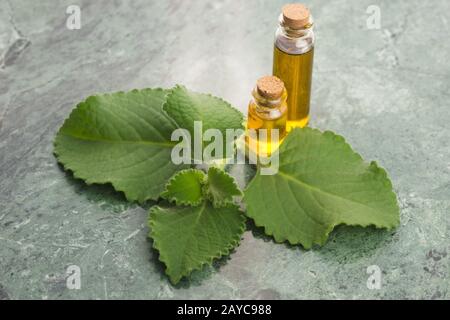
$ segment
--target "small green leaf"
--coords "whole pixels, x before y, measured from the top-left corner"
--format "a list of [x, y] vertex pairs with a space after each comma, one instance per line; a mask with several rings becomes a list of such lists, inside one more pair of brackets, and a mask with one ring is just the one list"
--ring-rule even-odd
[[342, 137], [328, 131], [323, 133], [315, 129], [306, 128], [293, 130], [280, 147], [280, 160], [278, 173], [274, 175], [261, 175], [259, 171], [247, 187], [244, 197], [248, 216], [254, 219], [256, 225], [264, 227], [267, 234], [273, 236], [277, 242], [287, 241], [293, 244], [301, 244], [308, 249], [314, 244], [323, 245], [334, 227], [341, 224], [364, 226], [372, 225], [378, 228], [393, 228], [399, 225], [399, 209], [392, 185], [385, 171], [374, 162], [368, 164], [364, 162], [359, 154], [355, 153]]
[[203, 171], [195, 169], [187, 169], [177, 173], [171, 178], [166, 186], [166, 190], [160, 195], [169, 201], [174, 202], [178, 205], [188, 205], [195, 206], [201, 203], [203, 199], [202, 189], [206, 179], [206, 175]]
[[88, 97], [86, 101], [80, 103], [72, 112], [59, 131], [55, 139], [55, 146], [54, 153], [64, 168], [73, 171], [75, 177], [82, 179], [88, 184], [97, 183], [111, 183], [116, 190], [123, 191], [128, 200], [137, 200], [141, 202], [150, 199], [157, 199], [163, 190], [168, 179], [177, 171], [187, 167], [187, 165], [174, 165], [171, 160], [171, 151], [176, 142], [171, 142], [171, 134], [177, 127], [176, 123], [162, 111], [162, 107], [165, 102], [168, 91], [160, 89], [132, 90], [126, 93], [121, 92]]
[[210, 167], [208, 171], [208, 178], [207, 183], [205, 187], [205, 192], [208, 198], [213, 204], [214, 207], [220, 207], [233, 202], [233, 196], [238, 196], [243, 195], [236, 183], [233, 177], [229, 175], [224, 171], [215, 167]]
[[159, 258], [166, 266], [166, 273], [173, 284], [178, 283], [182, 277], [189, 275], [194, 270], [198, 270], [205, 264], [211, 264], [214, 259], [229, 254], [232, 249], [238, 245], [245, 228], [245, 217], [236, 205], [231, 205], [218, 209], [213, 208], [207, 200], [197, 207], [169, 207], [165, 208], [158, 206], [151, 207], [149, 222], [150, 232], [149, 236], [153, 239], [153, 247], [159, 251]]

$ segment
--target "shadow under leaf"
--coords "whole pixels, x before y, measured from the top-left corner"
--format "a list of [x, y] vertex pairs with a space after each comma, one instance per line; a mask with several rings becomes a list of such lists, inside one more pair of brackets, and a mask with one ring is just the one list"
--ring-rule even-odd
[[[90, 202], [98, 204], [102, 209], [116, 213], [122, 212], [130, 208], [134, 208], [139, 205], [134, 202], [128, 202], [123, 192], [116, 191], [111, 184], [94, 184], [88, 185], [81, 179], [75, 178], [72, 171], [64, 169], [62, 165], [58, 163], [60, 170], [64, 172], [68, 184], [74, 189], [75, 193], [85, 198]], [[155, 202], [149, 201], [149, 203], [142, 204], [142, 207], [146, 208], [146, 207], [150, 208]]]
[[[396, 232], [383, 229], [378, 229], [374, 227], [364, 227], [340, 225], [335, 228], [331, 233], [327, 241], [323, 246], [315, 245], [311, 250], [331, 259], [342, 261], [353, 261], [371, 254], [379, 248], [392, 240], [392, 236]], [[247, 228], [255, 238], [260, 239], [266, 242], [279, 243], [275, 241], [273, 237], [266, 234], [263, 227], [257, 227], [252, 219], [247, 219]], [[296, 250], [307, 251], [300, 245], [293, 245], [287, 242], [283, 242], [283, 245], [289, 249]]]
[[341, 225], [336, 227], [330, 235], [327, 241], [323, 247], [315, 247], [314, 251], [321, 255], [326, 259], [331, 259], [341, 263], [351, 263], [370, 256], [374, 254], [378, 249], [393, 241], [394, 241], [393, 235], [395, 234], [395, 230], [378, 229], [374, 227], [365, 227]]

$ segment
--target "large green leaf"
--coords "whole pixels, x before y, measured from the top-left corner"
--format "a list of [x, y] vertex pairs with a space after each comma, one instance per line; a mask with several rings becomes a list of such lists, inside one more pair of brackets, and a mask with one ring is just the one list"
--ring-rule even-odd
[[267, 234], [272, 235], [277, 242], [287, 241], [293, 244], [301, 244], [308, 249], [314, 244], [324, 244], [333, 228], [340, 224], [364, 226], [372, 225], [378, 228], [393, 228], [399, 224], [399, 210], [392, 185], [384, 169], [380, 168], [375, 162], [365, 163], [359, 154], [355, 153], [342, 137], [328, 131], [323, 133], [314, 129], [307, 128], [293, 130], [280, 147], [280, 162], [278, 174], [272, 175], [261, 175], [259, 171], [247, 187], [244, 197], [248, 216], [254, 219], [256, 225], [264, 227]]
[[73, 171], [75, 177], [85, 180], [87, 184], [96, 183], [111, 183], [115, 189], [124, 192], [128, 200], [137, 200], [142, 202], [148, 199], [157, 199], [169, 178], [177, 171], [187, 166], [173, 164], [170, 157], [172, 148], [176, 142], [169, 141], [172, 133], [177, 127], [174, 121], [163, 112], [162, 106], [165, 102], [168, 91], [160, 89], [143, 89], [125, 93], [121, 92], [90, 97], [76, 107], [59, 131], [56, 137], [54, 150], [59, 162], [63, 164], [66, 169]]
[[160, 259], [166, 266], [166, 272], [173, 284], [178, 283], [182, 277], [186, 276], [194, 270], [199, 269], [205, 264], [210, 264], [213, 259], [229, 254], [232, 249], [237, 246], [245, 227], [245, 217], [235, 204], [220, 208], [213, 208], [210, 202], [204, 201], [201, 205], [194, 207], [190, 206], [166, 207], [155, 206], [151, 208], [149, 222], [150, 236], [153, 240], [153, 247], [159, 251]]
[[[192, 141], [192, 151], [194, 143], [193, 141], [194, 135], [194, 121], [201, 121], [202, 129], [202, 133], [209, 129], [217, 129], [222, 133], [223, 143], [223, 154], [225, 155], [227, 145], [231, 145], [235, 141], [225, 141], [226, 129], [243, 129], [243, 114], [234, 108], [227, 102], [217, 97], [205, 94], [188, 91], [184, 86], [175, 86], [171, 91], [163, 108], [168, 114], [178, 125], [181, 128], [187, 129], [191, 135]], [[202, 146], [211, 143], [202, 141]], [[211, 140], [215, 141], [215, 137]]]

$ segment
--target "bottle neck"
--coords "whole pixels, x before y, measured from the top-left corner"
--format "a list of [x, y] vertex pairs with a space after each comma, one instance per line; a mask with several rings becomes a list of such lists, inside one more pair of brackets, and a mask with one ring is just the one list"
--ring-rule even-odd
[[288, 36], [292, 38], [300, 38], [305, 36], [309, 33], [313, 31], [314, 23], [312, 15], [309, 16], [309, 20], [307, 24], [301, 28], [299, 29], [294, 29], [289, 27], [285, 22], [283, 16], [283, 14], [280, 14], [279, 19], [279, 27], [282, 29], [286, 36]]
[[276, 30], [275, 44], [279, 49], [287, 53], [292, 54], [302, 54], [307, 52], [311, 50], [314, 46], [315, 41], [314, 30], [314, 22], [312, 16], [309, 17], [309, 21], [303, 28], [299, 29], [293, 29], [288, 27], [284, 22], [282, 13], [279, 18], [279, 25], [277, 31]]
[[285, 88], [280, 98], [276, 99], [269, 99], [260, 95], [256, 87], [252, 90], [252, 95], [256, 106], [262, 109], [275, 109], [280, 107], [284, 104], [286, 103], [287, 97], [287, 92]]

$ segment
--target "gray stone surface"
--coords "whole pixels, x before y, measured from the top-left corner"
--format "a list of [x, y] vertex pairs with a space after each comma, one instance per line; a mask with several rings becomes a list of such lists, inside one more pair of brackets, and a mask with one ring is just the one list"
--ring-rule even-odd
[[[52, 141], [55, 133], [76, 103], [94, 93], [158, 86], [169, 87], [179, 82], [195, 90], [222, 96], [244, 112], [255, 79], [271, 72], [273, 34], [281, 1], [80, 1], [82, 30], [67, 30], [66, 25], [66, 8], [72, 1], [1, 0], [0, 5], [0, 299], [73, 299], [244, 298], [412, 298], [449, 299], [450, 157], [450, 42], [448, 38], [450, 1], [310, 1], [317, 27], [311, 126], [340, 132], [366, 159], [377, 160], [390, 174], [401, 205], [401, 226], [394, 231], [341, 227], [334, 231], [325, 247], [306, 251], [298, 247], [276, 244], [250, 225], [235, 253], [194, 274], [176, 287], [170, 285], [147, 237], [147, 209], [127, 202], [109, 186], [86, 186], [61, 169], [52, 154]], [[81, 290], [66, 289], [65, 270], [71, 264], [81, 266]], [[366, 286], [368, 265], [378, 265], [383, 272], [381, 290], [369, 290]], [[366, 9], [371, 3], [381, 8], [381, 30], [368, 30]]]

